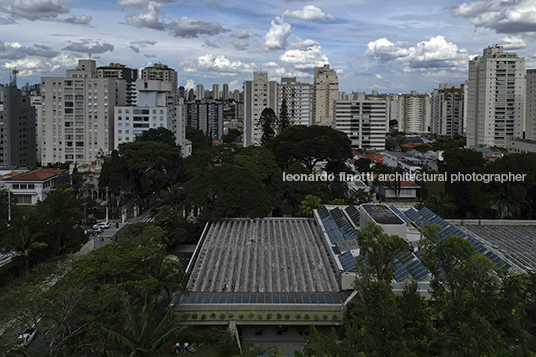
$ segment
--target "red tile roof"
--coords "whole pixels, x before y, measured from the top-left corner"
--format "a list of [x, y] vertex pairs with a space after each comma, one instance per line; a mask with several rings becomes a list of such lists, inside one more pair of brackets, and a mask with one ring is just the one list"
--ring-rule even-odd
[[32, 171], [7, 178], [6, 180], [13, 181], [43, 181], [47, 179], [51, 178], [55, 176], [58, 176], [66, 172], [67, 170], [56, 169], [50, 168], [41, 168]]

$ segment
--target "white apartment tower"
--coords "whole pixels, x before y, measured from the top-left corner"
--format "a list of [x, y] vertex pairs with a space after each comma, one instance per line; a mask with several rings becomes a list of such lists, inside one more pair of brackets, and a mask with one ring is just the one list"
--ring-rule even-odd
[[268, 81], [268, 72], [253, 72], [253, 81], [244, 81], [244, 136], [244, 146], [255, 145], [260, 145], [262, 134], [262, 130], [258, 124], [258, 120], [262, 112], [266, 108], [271, 108], [278, 116], [277, 95], [277, 82], [272, 81]]
[[399, 123], [399, 131], [410, 132], [418, 132], [427, 131], [430, 124], [431, 114], [431, 104], [430, 95], [427, 93], [419, 94], [415, 91], [411, 91], [410, 94], [404, 94], [400, 96], [399, 103], [400, 114], [399, 115], [400, 120]]
[[123, 87], [119, 92], [126, 93], [125, 82], [114, 78], [97, 78], [96, 62], [92, 60], [79, 60], [77, 69], [67, 70], [67, 77], [42, 77], [41, 82], [42, 122], [37, 126], [37, 130], [41, 131], [42, 143], [39, 161], [44, 164], [73, 162], [88, 163], [93, 162], [99, 153], [107, 154], [112, 150], [114, 141], [113, 132], [113, 114], [115, 105], [125, 105], [126, 99], [124, 94], [119, 101], [116, 95], [116, 89]]
[[529, 69], [526, 73], [526, 99], [525, 122], [525, 133], [526, 131], [525, 139], [536, 140], [536, 69]]
[[524, 129], [525, 93], [525, 58], [519, 58], [517, 54], [503, 51], [503, 47], [496, 45], [483, 49], [483, 55], [476, 57], [469, 62], [467, 133], [467, 146], [494, 146], [506, 148], [508, 140], [517, 137], [522, 137]]
[[[278, 105], [280, 109], [284, 98], [286, 100], [287, 110], [291, 125], [312, 125], [314, 94], [314, 86], [308, 83], [304, 83], [296, 82], [296, 78], [286, 78], [281, 78], [281, 83], [278, 87]], [[278, 111], [275, 115], [279, 115]]]
[[363, 93], [357, 93], [353, 100], [344, 100], [336, 101], [334, 105], [334, 115], [335, 119], [334, 124], [335, 129], [342, 131], [349, 137], [352, 142], [352, 148], [370, 149], [380, 151], [385, 150], [385, 139], [388, 128], [389, 104], [387, 100], [379, 96], [372, 95], [368, 96]]
[[440, 84], [438, 88], [434, 89], [432, 96], [432, 108], [431, 131], [435, 134], [453, 137], [457, 135], [462, 136], [463, 132], [464, 102], [464, 85], [456, 84]]
[[339, 99], [339, 84], [337, 75], [335, 70], [331, 69], [329, 64], [326, 64], [322, 67], [314, 67], [314, 86], [315, 93], [314, 112], [313, 125], [324, 125], [333, 126], [333, 115], [334, 101]]
[[213, 84], [212, 91], [212, 97], [215, 101], [216, 100], [220, 99], [220, 93], [219, 84]]
[[152, 66], [144, 68], [142, 71], [141, 76], [142, 79], [153, 80], [157, 80], [171, 83], [173, 92], [174, 94], [177, 90], [178, 86], [178, 73], [174, 69], [170, 68], [166, 65], [157, 63]]

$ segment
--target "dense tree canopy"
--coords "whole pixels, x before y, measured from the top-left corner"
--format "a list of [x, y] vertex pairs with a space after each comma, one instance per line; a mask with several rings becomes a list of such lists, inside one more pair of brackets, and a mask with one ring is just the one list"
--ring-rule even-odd
[[352, 157], [351, 143], [346, 134], [326, 126], [298, 126], [289, 127], [274, 138], [271, 147], [279, 162], [286, 167], [295, 160], [301, 161], [311, 172], [317, 163], [321, 161], [336, 162], [343, 162]]

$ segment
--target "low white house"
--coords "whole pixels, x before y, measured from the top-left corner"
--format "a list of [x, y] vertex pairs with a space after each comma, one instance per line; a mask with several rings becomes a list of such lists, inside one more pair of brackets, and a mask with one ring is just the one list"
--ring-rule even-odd
[[39, 168], [41, 169], [34, 170], [4, 179], [5, 188], [9, 190], [11, 195], [15, 197], [18, 205], [35, 205], [39, 201], [43, 201], [61, 178], [68, 173], [66, 170], [55, 169], [51, 168]]

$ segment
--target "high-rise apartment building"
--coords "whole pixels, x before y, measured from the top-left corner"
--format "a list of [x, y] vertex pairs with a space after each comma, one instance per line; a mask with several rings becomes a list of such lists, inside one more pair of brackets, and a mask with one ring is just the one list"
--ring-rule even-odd
[[30, 96], [25, 95], [17, 88], [15, 80], [10, 85], [1, 88], [0, 93], [0, 168], [13, 169], [20, 167], [33, 167], [36, 163], [36, 112], [35, 108], [31, 106]]
[[97, 68], [97, 78], [114, 78], [121, 79], [125, 80], [126, 84], [126, 106], [136, 105], [136, 81], [138, 78], [138, 70], [129, 68], [124, 65], [117, 63], [111, 63], [107, 66], [102, 66]]
[[195, 90], [195, 99], [200, 100], [205, 98], [205, 89], [203, 85], [201, 84], [197, 84]]
[[291, 125], [312, 125], [313, 113], [314, 91], [314, 86], [308, 83], [304, 83], [296, 82], [296, 77], [289, 78], [281, 77], [281, 83], [278, 87], [278, 105], [280, 109], [284, 98], [286, 100], [287, 110], [289, 119]]
[[41, 131], [42, 141], [42, 151], [38, 160], [45, 164], [61, 162], [75, 162], [88, 163], [94, 160], [99, 153], [108, 154], [113, 148], [114, 141], [113, 124], [113, 116], [115, 104], [126, 105], [126, 86], [124, 81], [113, 78], [98, 78], [95, 60], [79, 60], [77, 69], [67, 70], [66, 77], [42, 77], [41, 84], [42, 121], [36, 128]]
[[314, 86], [315, 96], [313, 125], [324, 125], [333, 126], [333, 115], [334, 101], [339, 99], [339, 84], [337, 75], [335, 70], [331, 69], [329, 64], [326, 64], [322, 67], [314, 67]]
[[227, 84], [223, 84], [222, 89], [222, 99], [224, 100], [228, 100], [230, 97], [229, 89], [229, 85]]
[[531, 140], [536, 140], [536, 69], [529, 69], [526, 73], [526, 98], [525, 121], [525, 138]]
[[507, 148], [508, 140], [517, 137], [522, 137], [524, 129], [525, 96], [526, 92], [525, 81], [525, 59], [512, 52], [503, 52], [503, 47], [497, 45], [483, 49], [483, 56], [478, 56], [469, 61], [467, 133], [467, 146], [494, 146]]
[[388, 101], [383, 98], [375, 96], [368, 96], [364, 93], [357, 93], [353, 100], [341, 100], [335, 101], [334, 107], [335, 119], [334, 125], [335, 129], [342, 131], [350, 138], [352, 147], [353, 148], [371, 149], [381, 151], [385, 150], [385, 140], [388, 129]]
[[157, 80], [167, 82], [171, 82], [172, 86], [173, 93], [177, 92], [178, 84], [178, 73], [173, 69], [168, 67], [167, 65], [157, 63], [152, 66], [144, 68], [142, 71], [141, 76], [142, 79], [153, 80]]
[[186, 102], [178, 107], [178, 114], [188, 126], [201, 130], [212, 140], [218, 140], [222, 139], [223, 133], [224, 102], [217, 100], [212, 100], [205, 99]]
[[440, 84], [438, 88], [434, 89], [432, 96], [432, 107], [431, 132], [438, 135], [444, 135], [452, 137], [457, 136], [463, 136], [464, 100], [464, 84]]
[[244, 81], [244, 140], [244, 146], [255, 145], [259, 145], [261, 141], [262, 131], [258, 123], [259, 118], [263, 110], [267, 108], [273, 109], [276, 114], [278, 113], [277, 98], [277, 82], [272, 81], [268, 81], [268, 73], [264, 72], [253, 72], [253, 81]]
[[212, 91], [212, 97], [215, 101], [216, 100], [220, 99], [220, 95], [219, 84], [213, 84]]

